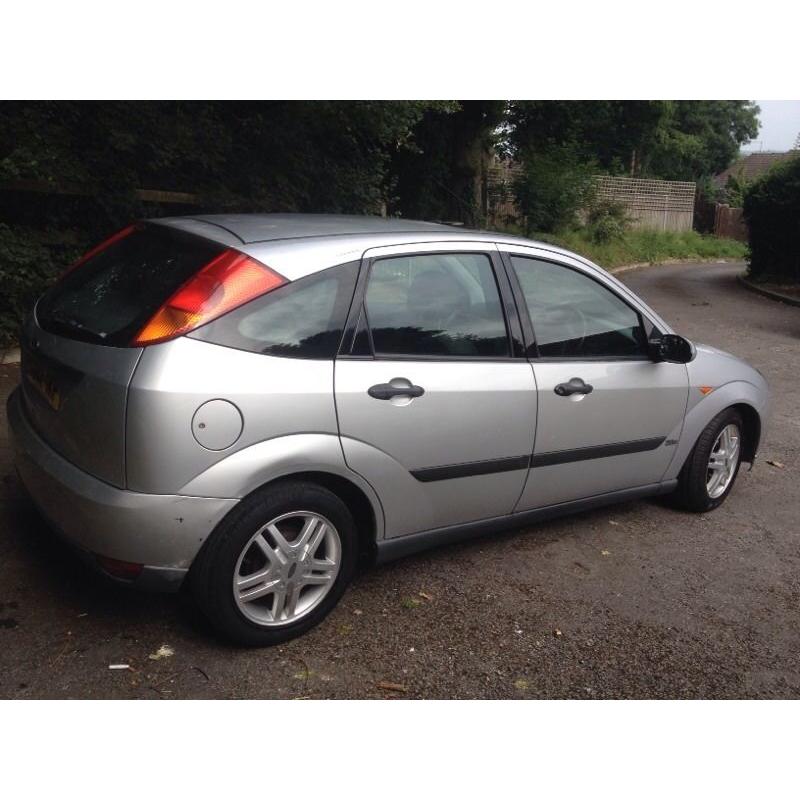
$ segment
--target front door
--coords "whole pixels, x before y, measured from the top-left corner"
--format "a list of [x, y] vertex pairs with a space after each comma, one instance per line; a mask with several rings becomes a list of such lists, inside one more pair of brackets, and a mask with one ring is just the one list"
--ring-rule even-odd
[[536, 392], [530, 362], [514, 355], [498, 287], [497, 256], [460, 243], [425, 246], [382, 248], [367, 254], [368, 280], [358, 309], [359, 324], [348, 351], [336, 360], [335, 393], [342, 445], [347, 465], [372, 484], [382, 500], [387, 538], [508, 514], [516, 504], [525, 483], [536, 425]]
[[672, 458], [681, 432], [687, 402], [688, 375], [684, 364], [654, 363], [647, 354], [648, 320], [610, 287], [575, 266], [511, 254], [510, 261], [529, 312], [536, 341], [537, 357], [532, 359], [538, 390], [537, 433], [529, 476], [517, 510], [535, 508], [660, 482]]

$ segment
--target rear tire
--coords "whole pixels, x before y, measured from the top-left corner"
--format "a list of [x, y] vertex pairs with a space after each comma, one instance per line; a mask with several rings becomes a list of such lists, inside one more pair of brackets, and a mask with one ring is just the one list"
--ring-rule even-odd
[[352, 515], [343, 502], [332, 492], [313, 483], [286, 481], [265, 488], [244, 499], [220, 524], [204, 546], [192, 568], [191, 587], [195, 601], [216, 632], [231, 641], [246, 646], [265, 646], [280, 643], [301, 635], [318, 624], [335, 606], [355, 572], [358, 553], [358, 538]]
[[[744, 427], [741, 415], [733, 409], [729, 408], [722, 411], [712, 420], [699, 436], [679, 475], [679, 484], [673, 496], [676, 506], [697, 513], [710, 511], [722, 504], [732, 489], [736, 479], [741, 462], [742, 442]], [[720, 440], [727, 430], [732, 441], [735, 432], [735, 463], [730, 464], [725, 468], [720, 467], [720, 473], [725, 479], [715, 482], [715, 471], [724, 459], [720, 454], [725, 452]]]

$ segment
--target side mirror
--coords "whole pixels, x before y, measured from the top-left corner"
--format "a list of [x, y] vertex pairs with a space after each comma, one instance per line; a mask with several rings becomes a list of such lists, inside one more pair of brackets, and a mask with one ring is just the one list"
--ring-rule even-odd
[[686, 363], [692, 361], [696, 353], [695, 349], [690, 341], [676, 334], [664, 334], [657, 338], [650, 339], [648, 343], [651, 358], [657, 362]]

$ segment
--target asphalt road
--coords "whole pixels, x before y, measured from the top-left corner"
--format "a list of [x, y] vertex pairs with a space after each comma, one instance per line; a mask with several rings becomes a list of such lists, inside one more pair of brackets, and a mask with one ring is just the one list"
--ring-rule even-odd
[[[127, 698], [353, 698], [376, 697], [447, 698], [716, 698], [800, 696], [800, 419], [797, 394], [800, 363], [800, 310], [747, 292], [734, 280], [742, 265], [709, 264], [654, 267], [624, 274], [623, 278], [684, 335], [740, 355], [765, 372], [773, 392], [773, 413], [754, 472], [742, 472], [728, 502], [708, 516], [678, 513], [655, 501], [634, 502], [432, 552], [369, 571], [356, 580], [337, 609], [313, 632], [284, 646], [257, 651], [236, 649], [217, 642], [179, 597], [144, 595], [111, 586], [92, 576], [51, 533], [25, 502], [14, 477], [3, 421], [0, 427], [0, 696], [7, 698], [62, 697]], [[0, 396], [3, 400], [18, 378], [16, 367], [0, 367]], [[154, 661], [149, 656], [167, 644], [175, 654]], [[129, 664], [131, 669], [110, 671], [109, 664]]]

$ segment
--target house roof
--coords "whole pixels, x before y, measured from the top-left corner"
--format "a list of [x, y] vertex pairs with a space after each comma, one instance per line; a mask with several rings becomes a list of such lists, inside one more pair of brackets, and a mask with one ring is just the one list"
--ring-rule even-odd
[[739, 180], [751, 181], [768, 171], [771, 167], [780, 162], [797, 155], [797, 150], [788, 152], [758, 152], [747, 154], [740, 158], [731, 166], [713, 178], [714, 185], [718, 187], [724, 187], [727, 183], [729, 176], [733, 176]]

